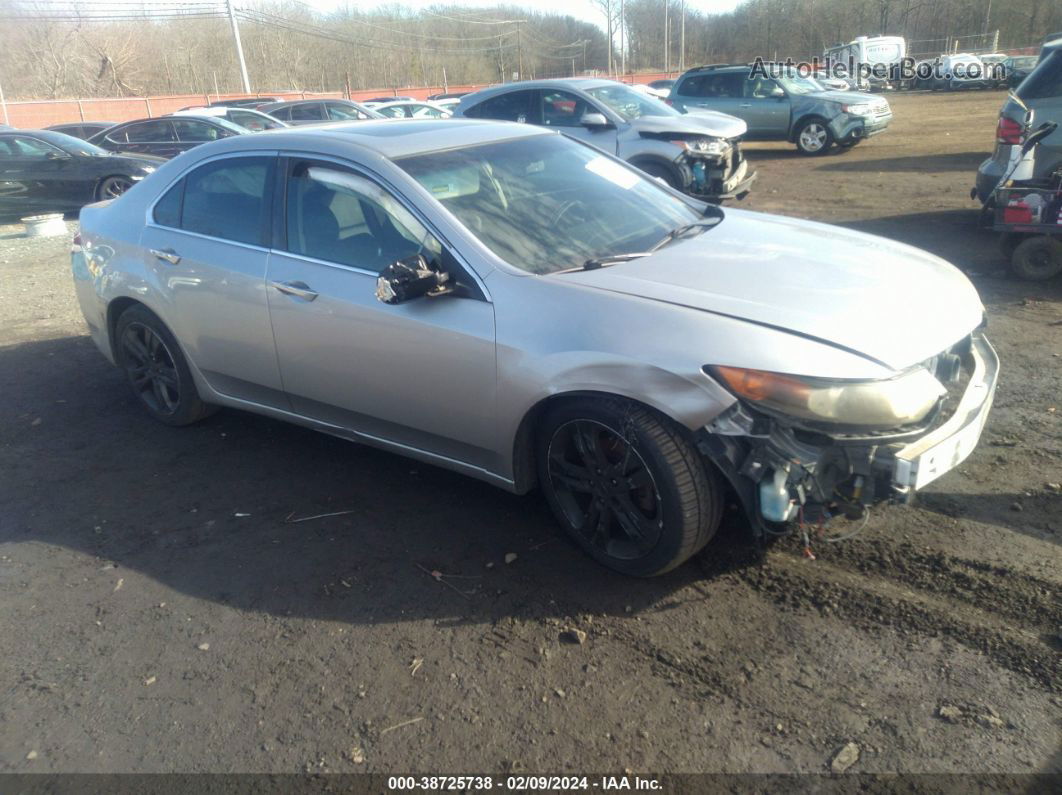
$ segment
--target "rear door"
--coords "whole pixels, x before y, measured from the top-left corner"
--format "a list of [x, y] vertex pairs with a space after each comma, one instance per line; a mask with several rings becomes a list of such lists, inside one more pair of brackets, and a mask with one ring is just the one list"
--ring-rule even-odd
[[206, 121], [195, 119], [184, 119], [174, 118], [173, 123], [181, 152], [186, 151], [198, 145], [230, 136], [232, 133]]
[[200, 165], [184, 176], [157, 201], [140, 239], [146, 272], [153, 274], [165, 301], [164, 318], [213, 389], [225, 395], [273, 407], [288, 408], [280, 380], [266, 297], [265, 284], [276, 159], [275, 153], [256, 153], [221, 157]]
[[463, 112], [467, 117], [536, 124], [540, 124], [540, 115], [534, 106], [539, 92], [532, 89], [510, 91], [491, 97]]
[[298, 125], [308, 124], [321, 122], [325, 120], [324, 107], [322, 102], [306, 102], [291, 106], [290, 119], [291, 124]]
[[[267, 291], [282, 377], [294, 411], [360, 434], [493, 469], [496, 376], [494, 310], [474, 281], [405, 204], [365, 173], [333, 163], [291, 158], [286, 169], [286, 218], [270, 258]], [[435, 260], [469, 288], [466, 298], [453, 295], [419, 299], [396, 305], [382, 304], [374, 295], [379, 272], [394, 261], [418, 253]]]

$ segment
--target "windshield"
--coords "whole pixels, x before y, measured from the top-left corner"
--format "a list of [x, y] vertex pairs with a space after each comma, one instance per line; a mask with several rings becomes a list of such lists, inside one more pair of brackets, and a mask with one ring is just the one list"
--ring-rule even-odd
[[49, 139], [49, 141], [59, 146], [69, 153], [82, 156], [110, 156], [114, 154], [86, 141], [61, 133], [55, 133], [56, 139]]
[[580, 267], [588, 260], [647, 250], [677, 227], [702, 219], [699, 208], [682, 200], [636, 169], [610, 159], [588, 146], [559, 135], [542, 135], [408, 157], [396, 161], [491, 251], [514, 266], [539, 275]]
[[816, 92], [821, 92], [827, 90], [815, 80], [809, 77], [792, 76], [790, 77], [779, 77], [778, 81], [789, 95], [804, 95]]
[[608, 106], [612, 110], [628, 121], [643, 117], [666, 117], [681, 116], [681, 113], [659, 100], [636, 91], [624, 85], [616, 84], [587, 89], [587, 93]]

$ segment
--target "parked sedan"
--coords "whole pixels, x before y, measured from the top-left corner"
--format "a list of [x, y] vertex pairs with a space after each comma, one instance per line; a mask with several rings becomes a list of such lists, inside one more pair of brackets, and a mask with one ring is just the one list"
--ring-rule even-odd
[[128, 152], [154, 155], [158, 157], [169, 158], [207, 142], [247, 133], [246, 129], [221, 118], [184, 118], [163, 117], [137, 120], [120, 124], [96, 134], [88, 141], [111, 152]]
[[424, 101], [393, 101], [395, 102], [380, 103], [372, 105], [372, 110], [384, 117], [395, 118], [430, 118], [435, 119], [448, 118], [453, 115], [452, 110], [432, 102]]
[[35, 211], [66, 211], [75, 210], [90, 202], [116, 197], [154, 171], [161, 161], [156, 158], [115, 155], [77, 138], [54, 131], [12, 130], [0, 132], [0, 215], [22, 215]]
[[822, 224], [716, 207], [670, 190], [615, 156], [541, 126], [457, 120], [371, 122], [271, 132], [267, 153], [255, 135], [220, 140], [163, 165], [152, 179], [111, 205], [84, 208], [72, 260], [76, 292], [93, 339], [105, 356], [122, 367], [138, 403], [169, 425], [188, 425], [220, 406], [250, 410], [450, 468], [520, 494], [539, 487], [561, 525], [596, 560], [630, 575], [654, 575], [674, 568], [706, 545], [731, 498], [743, 505], [756, 536], [789, 531], [797, 518], [818, 524], [843, 511], [858, 517], [872, 500], [905, 499], [968, 457], [987, 418], [999, 364], [982, 331], [983, 307], [967, 277], [943, 260], [905, 245]]
[[256, 110], [240, 107], [212, 106], [208, 107], [189, 108], [174, 112], [171, 116], [217, 118], [222, 118], [240, 127], [249, 132], [258, 132], [266, 130], [288, 127], [288, 124], [274, 117]]
[[209, 103], [209, 107], [236, 107], [256, 109], [263, 105], [284, 101], [279, 97], [270, 97], [248, 97], [232, 99], [218, 100]]
[[277, 103], [261, 106], [259, 110], [292, 125], [312, 124], [333, 121], [358, 121], [382, 117], [366, 106], [352, 101], [337, 99], [327, 100], [305, 100]]
[[114, 126], [116, 122], [102, 121], [104, 122], [82, 122], [58, 124], [45, 128], [49, 130], [62, 133], [84, 140], [87, 140], [102, 131]]
[[454, 116], [515, 121], [555, 128], [620, 157], [677, 190], [718, 201], [746, 195], [756, 177], [741, 153], [740, 141], [748, 126], [738, 118], [717, 112], [685, 116], [661, 101], [615, 81], [602, 79], [563, 79], [518, 82], [494, 87], [462, 97]]

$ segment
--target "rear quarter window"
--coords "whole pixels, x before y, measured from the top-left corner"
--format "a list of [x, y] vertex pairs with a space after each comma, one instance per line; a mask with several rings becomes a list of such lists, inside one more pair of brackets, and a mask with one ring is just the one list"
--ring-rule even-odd
[[1030, 73], [1015, 92], [1018, 97], [1024, 101], [1028, 100], [1053, 98], [1062, 96], [1062, 49], [1057, 49], [1045, 56], [1041, 63]]

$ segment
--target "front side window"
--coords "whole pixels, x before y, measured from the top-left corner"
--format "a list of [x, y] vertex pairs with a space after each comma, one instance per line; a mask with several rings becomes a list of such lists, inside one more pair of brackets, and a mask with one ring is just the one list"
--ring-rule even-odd
[[442, 246], [404, 206], [375, 183], [354, 173], [328, 165], [306, 162], [295, 165], [288, 180], [287, 197], [287, 249], [292, 253], [339, 264], [376, 272], [398, 260], [418, 254], [432, 259], [441, 254]]
[[[164, 217], [172, 220], [177, 211], [175, 205], [179, 203], [179, 227], [184, 230], [213, 237], [254, 245], [263, 245], [266, 238], [272, 179], [275, 157], [251, 156], [218, 160], [199, 167], [183, 178], [183, 200], [170, 197], [176, 191], [172, 188], [156, 206], [156, 222], [165, 224]], [[159, 204], [164, 207], [160, 218]]]
[[206, 142], [216, 140], [224, 135], [216, 127], [204, 122], [192, 120], [174, 120], [174, 125], [179, 140], [183, 142]]
[[583, 114], [597, 110], [588, 105], [582, 98], [567, 92], [546, 90], [541, 93], [541, 113], [543, 124], [547, 126], [564, 127], [580, 127]]
[[349, 120], [362, 120], [370, 118], [368, 115], [362, 112], [356, 107], [339, 103], [326, 103], [327, 114], [329, 119], [338, 121]]
[[395, 162], [421, 184], [451, 214], [500, 258], [527, 272], [543, 274], [577, 267], [592, 258], [647, 250], [675, 228], [702, 218], [699, 209], [671, 193], [640, 171], [601, 154], [598, 150], [560, 135], [543, 135], [400, 158]]

